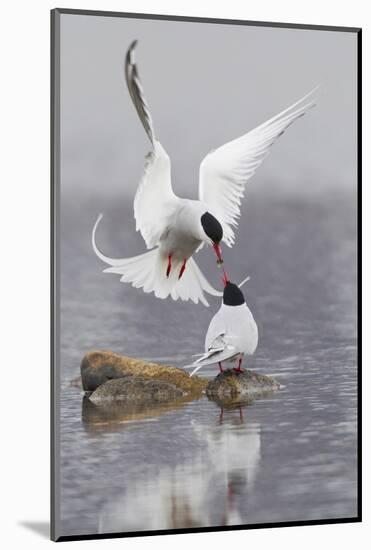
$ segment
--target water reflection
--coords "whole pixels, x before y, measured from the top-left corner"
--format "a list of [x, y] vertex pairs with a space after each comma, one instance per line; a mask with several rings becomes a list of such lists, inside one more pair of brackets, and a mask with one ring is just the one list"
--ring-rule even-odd
[[[278, 379], [286, 387], [272, 397], [268, 397], [240, 410], [223, 404], [223, 411], [206, 399], [152, 411], [89, 407], [76, 388], [67, 385], [61, 390], [60, 443], [61, 482], [60, 521], [63, 535], [96, 533], [100, 522], [100, 530], [142, 529], [238, 523], [238, 514], [244, 523], [278, 522], [353, 517], [356, 513], [357, 480], [356, 253], [356, 211], [353, 197], [339, 197], [297, 202], [264, 197], [240, 220], [239, 241], [243, 254], [231, 253], [226, 259], [232, 273], [244, 275], [247, 267], [252, 278], [248, 299], [260, 325], [261, 342], [250, 367]], [[182, 366], [192, 353], [200, 348], [212, 312], [219, 308], [219, 300], [210, 301], [210, 311], [185, 303], [158, 300], [102, 274], [90, 248], [90, 231], [102, 204], [83, 204], [76, 200], [63, 206], [61, 284], [61, 379], [65, 382], [77, 376], [81, 358], [89, 348], [111, 349], [124, 354]], [[140, 237], [121, 225], [133, 215], [118, 201], [107, 205], [110, 214], [102, 244], [106, 238], [112, 254], [138, 249]], [[217, 284], [214, 259], [205, 254], [200, 259], [202, 269]], [[215, 377], [213, 367], [200, 374]], [[244, 235], [254, 235], [247, 244]]]
[[154, 403], [150, 405], [147, 404], [133, 403], [126, 405], [121, 402], [108, 401], [97, 404], [94, 403], [85, 395], [82, 400], [82, 412], [81, 414], [82, 422], [87, 432], [100, 432], [105, 433], [114, 432], [122, 429], [125, 424], [142, 421], [160, 416], [166, 413], [180, 408], [190, 401], [195, 399], [190, 396], [186, 396], [177, 400], [165, 403]]
[[243, 494], [245, 499], [252, 489], [258, 472], [261, 455], [261, 432], [259, 424], [249, 423], [246, 417], [246, 405], [242, 405], [221, 410], [215, 416], [215, 425], [206, 426], [195, 420], [191, 420], [191, 426], [198, 444], [192, 459], [178, 463], [175, 467], [163, 466], [156, 470], [149, 468], [126, 480], [125, 488], [120, 496], [104, 505], [99, 516], [99, 533], [125, 531], [187, 528], [218, 525], [233, 525], [245, 523], [246, 517], [242, 518], [239, 509], [239, 500]]

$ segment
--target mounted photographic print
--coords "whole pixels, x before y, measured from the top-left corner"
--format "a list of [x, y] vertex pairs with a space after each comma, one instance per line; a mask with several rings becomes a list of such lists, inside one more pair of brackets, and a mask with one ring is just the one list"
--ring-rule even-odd
[[361, 521], [359, 405], [360, 371], [357, 316], [358, 304], [360, 201], [360, 29], [58, 9], [52, 13], [52, 540], [67, 540]]

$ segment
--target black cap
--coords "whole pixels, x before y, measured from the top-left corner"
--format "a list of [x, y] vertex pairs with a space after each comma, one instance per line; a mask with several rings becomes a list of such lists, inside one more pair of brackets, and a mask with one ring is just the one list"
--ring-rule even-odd
[[223, 296], [223, 304], [230, 306], [237, 306], [241, 305], [245, 303], [244, 295], [237, 285], [228, 281], [224, 289]]
[[222, 227], [220, 223], [213, 215], [206, 211], [201, 217], [201, 223], [204, 230], [207, 236], [211, 239], [214, 244], [219, 244], [223, 237], [223, 231]]

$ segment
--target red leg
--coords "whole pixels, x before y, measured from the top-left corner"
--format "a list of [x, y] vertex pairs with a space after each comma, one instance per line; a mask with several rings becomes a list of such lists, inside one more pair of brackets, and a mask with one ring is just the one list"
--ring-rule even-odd
[[186, 266], [187, 259], [184, 259], [183, 263], [181, 267], [178, 279], [182, 279], [181, 278], [185, 270]]
[[167, 279], [169, 276], [171, 271], [172, 263], [171, 265], [172, 254], [169, 254], [168, 257], [168, 264], [166, 273]]
[[241, 367], [242, 359], [241, 357], [238, 361], [238, 366], [237, 368], [233, 368], [234, 371], [238, 373], [244, 372], [244, 371]]
[[223, 370], [221, 362], [218, 362], [220, 373], [224, 373], [224, 368]]

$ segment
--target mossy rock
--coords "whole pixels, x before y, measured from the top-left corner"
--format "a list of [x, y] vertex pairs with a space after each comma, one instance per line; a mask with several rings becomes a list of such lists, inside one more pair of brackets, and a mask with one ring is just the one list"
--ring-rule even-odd
[[119, 401], [127, 403], [161, 403], [175, 400], [183, 397], [186, 393], [174, 385], [164, 381], [129, 375], [122, 378], [110, 380], [99, 386], [88, 398], [94, 403], [100, 403], [103, 401]]
[[182, 391], [190, 394], [199, 395], [206, 389], [208, 380], [196, 376], [190, 377], [188, 373], [179, 368], [145, 361], [125, 356], [109, 351], [93, 351], [87, 353], [82, 360], [81, 365], [81, 376], [83, 388], [86, 392], [92, 392], [107, 381], [125, 377], [129, 375], [146, 379], [150, 379], [165, 382], [172, 384]]

